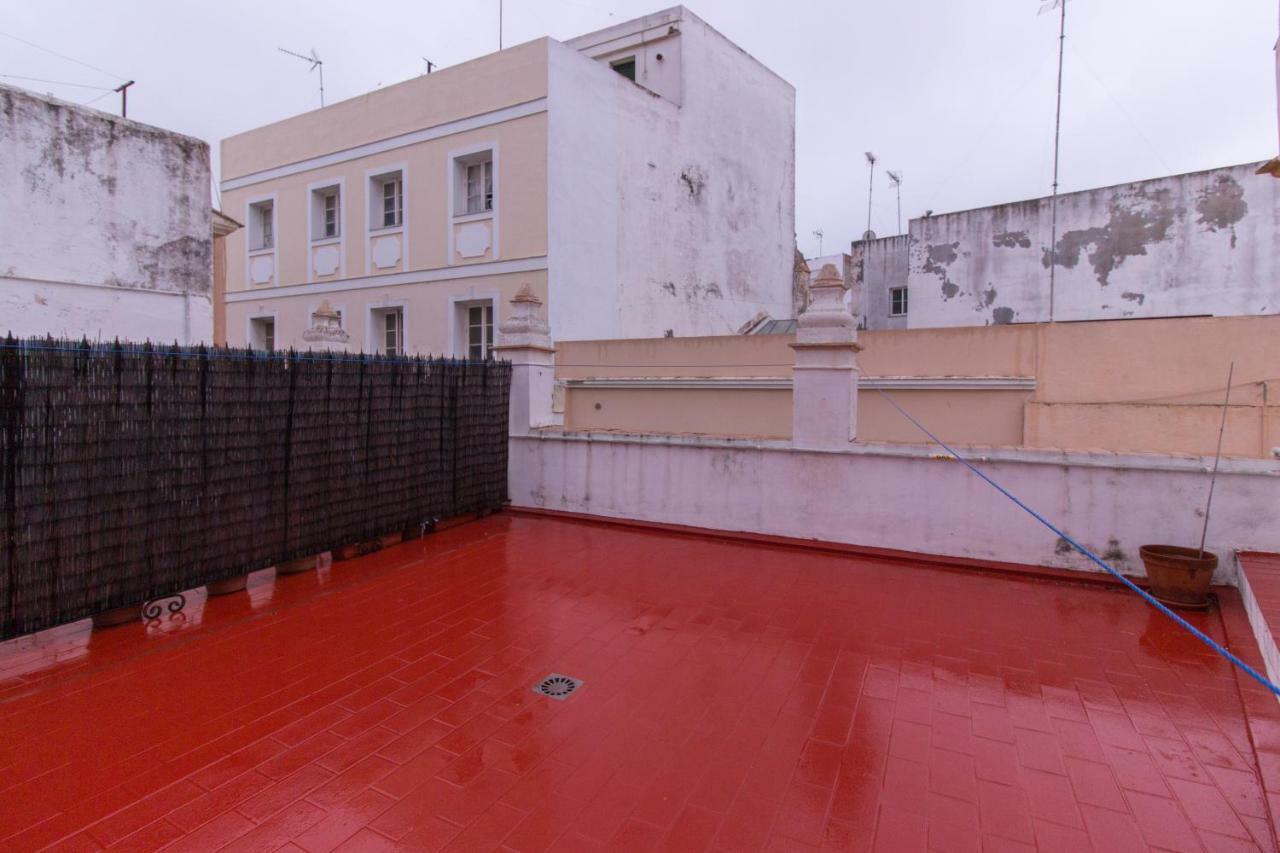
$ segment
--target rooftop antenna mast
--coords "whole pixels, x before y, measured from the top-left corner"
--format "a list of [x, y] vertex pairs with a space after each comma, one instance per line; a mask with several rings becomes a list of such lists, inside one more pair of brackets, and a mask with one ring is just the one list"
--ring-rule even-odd
[[1063, 78], [1063, 61], [1065, 42], [1065, 24], [1066, 0], [1044, 0], [1037, 14], [1056, 9], [1060, 9], [1060, 22], [1054, 143], [1053, 176], [1051, 203], [1051, 224], [1049, 308], [1049, 322], [1054, 321], [1055, 296], [1057, 199], [1059, 184], [1059, 164], [1060, 130]]
[[312, 48], [309, 55], [304, 55], [282, 48], [278, 48], [279, 51], [295, 57], [310, 63], [310, 70], [319, 70], [319, 86], [321, 107], [324, 107], [323, 62], [318, 56], [316, 50]]
[[503, 50], [503, 0], [499, 0], [498, 33], [499, 39], [499, 50]]
[[902, 174], [900, 171], [890, 171], [886, 172], [890, 182], [891, 186], [895, 189], [897, 198], [897, 233], [902, 234], [901, 219], [901, 196]]
[[433, 69], [436, 65], [435, 63], [425, 57], [421, 57], [426, 65], [426, 74], [432, 73]]
[[877, 160], [876, 156], [868, 150], [865, 154], [869, 169], [868, 213], [867, 222], [867, 229], [863, 236], [863, 240], [869, 240], [874, 238], [874, 233], [871, 228], [872, 220], [872, 196], [874, 172], [874, 167]]
[[823, 229], [820, 227], [811, 232], [818, 240], [819, 245], [818, 256], [823, 257], [823, 241], [824, 233]]
[[129, 80], [112, 90], [121, 94], [121, 116], [127, 118], [127, 90], [137, 81]]

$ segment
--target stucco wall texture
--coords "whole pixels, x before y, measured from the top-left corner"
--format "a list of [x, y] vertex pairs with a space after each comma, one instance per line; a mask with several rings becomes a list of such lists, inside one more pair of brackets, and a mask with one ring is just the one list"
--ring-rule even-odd
[[0, 259], [0, 333], [188, 342], [212, 339], [211, 289], [212, 281], [209, 146], [199, 140], [10, 87], [0, 85], [0, 221], [3, 225], [5, 252]]
[[[1124, 321], [906, 330], [876, 330], [859, 334], [861, 378], [891, 383], [887, 393], [945, 440], [962, 444], [1131, 452], [1212, 454], [1216, 447], [1229, 361], [1235, 365], [1223, 451], [1226, 455], [1271, 458], [1280, 441], [1280, 315], [1258, 317], [1170, 318], [1134, 323]], [[565, 426], [581, 430], [771, 438], [791, 436], [791, 335], [740, 335], [698, 338], [557, 343], [556, 380], [566, 383]], [[865, 386], [859, 396], [857, 429], [861, 441], [919, 443], [927, 440], [873, 388]], [[966, 380], [1029, 379], [994, 388]], [[910, 380], [932, 379], [925, 387]]]
[[[1035, 322], [1210, 315], [1252, 315], [1280, 312], [1280, 187], [1272, 177], [1255, 175], [1256, 163], [1234, 166], [1067, 194], [1058, 198], [1056, 253], [1051, 250], [1051, 200], [1045, 198], [910, 220], [909, 236], [853, 244], [854, 258], [864, 258], [869, 328], [964, 326]], [[907, 318], [889, 318], [888, 289], [908, 284], [911, 306]], [[1052, 316], [1050, 310], [1050, 265], [1055, 264]]]

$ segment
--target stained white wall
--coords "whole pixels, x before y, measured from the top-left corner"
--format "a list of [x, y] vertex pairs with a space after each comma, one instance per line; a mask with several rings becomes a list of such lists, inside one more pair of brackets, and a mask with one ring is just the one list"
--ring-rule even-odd
[[646, 47], [648, 53], [679, 57], [682, 104], [661, 97], [611, 71], [607, 63], [553, 44], [549, 86], [550, 138], [550, 323], [557, 339], [731, 334], [762, 310], [776, 317], [789, 317], [794, 238], [794, 89], [681, 6], [642, 20], [646, 27], [660, 17], [677, 31]]
[[[1254, 315], [1280, 312], [1280, 181], [1255, 174], [1255, 163], [1067, 194], [1059, 197], [1052, 319], [1062, 321], [1206, 315]], [[911, 294], [907, 328], [1048, 321], [1050, 317], [1051, 205], [1047, 198], [910, 220], [909, 242], [897, 237], [874, 241], [865, 249], [868, 260], [877, 259], [866, 271], [870, 328], [900, 327], [900, 321], [888, 319], [887, 288], [901, 285], [904, 270]]]
[[[511, 439], [510, 492], [513, 505], [733, 531], [744, 531], [941, 555], [1085, 570], [1100, 570], [968, 470], [922, 446], [854, 444], [842, 451], [796, 451], [788, 442], [547, 432]], [[1137, 550], [1146, 543], [1198, 545], [1211, 459], [1025, 450], [972, 449], [970, 456], [992, 477], [1126, 574], [1145, 574]], [[1280, 550], [1280, 481], [1271, 462], [1224, 458], [1217, 482], [1207, 548], [1220, 556], [1219, 582], [1233, 582], [1233, 549]]]
[[209, 149], [202, 141], [13, 88], [0, 87], [0, 333], [190, 343], [212, 339], [212, 271]]

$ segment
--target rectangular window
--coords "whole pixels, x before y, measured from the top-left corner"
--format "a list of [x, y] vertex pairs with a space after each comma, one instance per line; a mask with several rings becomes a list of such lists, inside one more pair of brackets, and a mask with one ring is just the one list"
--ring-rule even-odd
[[323, 199], [324, 205], [324, 214], [323, 237], [330, 238], [338, 236], [338, 193], [335, 191], [324, 195]]
[[403, 316], [402, 309], [392, 309], [383, 313], [384, 353], [389, 356], [400, 356], [404, 355], [403, 344]]
[[468, 345], [467, 354], [468, 358], [476, 360], [484, 360], [490, 357], [493, 344], [493, 308], [491, 303], [482, 305], [472, 305], [467, 308], [467, 339]]
[[274, 223], [273, 202], [265, 201], [250, 205], [249, 240], [249, 247], [251, 251], [266, 250], [274, 247]]
[[634, 56], [611, 62], [611, 68], [616, 72], [634, 82], [636, 78], [636, 61]]
[[250, 322], [251, 339], [249, 343], [251, 348], [260, 350], [271, 351], [275, 350], [275, 319], [271, 317], [253, 318]]
[[313, 190], [311, 196], [311, 237], [313, 241], [341, 237], [341, 191], [339, 186], [334, 185]]
[[393, 227], [401, 225], [403, 213], [402, 206], [402, 182], [398, 176], [384, 181], [382, 185], [382, 227]]
[[489, 158], [479, 162], [471, 163], [466, 166], [466, 214], [472, 214], [487, 212], [493, 210], [492, 162]]
[[908, 287], [890, 288], [890, 296], [891, 300], [890, 311], [890, 316], [902, 316], [908, 313]]

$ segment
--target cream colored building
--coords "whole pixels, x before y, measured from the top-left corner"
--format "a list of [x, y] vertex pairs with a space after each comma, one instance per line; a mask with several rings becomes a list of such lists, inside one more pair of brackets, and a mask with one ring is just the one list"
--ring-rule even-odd
[[226, 330], [229, 344], [486, 356], [512, 295], [527, 282], [546, 303], [553, 335], [559, 340], [731, 333], [755, 315], [789, 316], [794, 223], [794, 89], [684, 8], [677, 7], [566, 42], [543, 38], [226, 139], [222, 144], [223, 209], [246, 226], [227, 237]]

